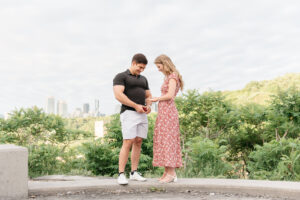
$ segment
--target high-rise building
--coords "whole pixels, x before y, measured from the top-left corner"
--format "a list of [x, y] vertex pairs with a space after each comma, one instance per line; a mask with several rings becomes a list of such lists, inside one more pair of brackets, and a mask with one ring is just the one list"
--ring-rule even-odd
[[84, 113], [89, 113], [89, 105], [90, 104], [87, 103], [83, 104], [83, 113], [86, 114]]
[[50, 114], [54, 114], [55, 112], [55, 101], [54, 97], [49, 97], [47, 98], [46, 113]]
[[57, 103], [57, 115], [59, 115], [63, 117], [67, 117], [68, 115], [67, 107], [67, 103], [64, 101], [59, 100]]
[[94, 115], [95, 117], [99, 117], [100, 116], [99, 105], [99, 99], [95, 99], [95, 104]]

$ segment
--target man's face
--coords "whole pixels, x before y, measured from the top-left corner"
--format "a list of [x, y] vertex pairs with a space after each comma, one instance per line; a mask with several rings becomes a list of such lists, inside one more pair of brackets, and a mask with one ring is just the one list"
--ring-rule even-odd
[[142, 63], [136, 63], [134, 62], [132, 63], [133, 67], [133, 71], [134, 75], [140, 75], [142, 71], [143, 72], [145, 69], [146, 65]]

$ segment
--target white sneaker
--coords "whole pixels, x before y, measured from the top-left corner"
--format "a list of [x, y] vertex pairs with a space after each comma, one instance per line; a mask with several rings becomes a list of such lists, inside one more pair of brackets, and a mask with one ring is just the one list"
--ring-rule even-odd
[[119, 176], [117, 182], [118, 180], [118, 184], [123, 185], [129, 184], [128, 183], [128, 182], [124, 173], [121, 173]]
[[142, 177], [140, 173], [135, 171], [134, 170], [133, 176], [130, 172], [130, 180], [142, 181], [146, 181], [146, 178]]

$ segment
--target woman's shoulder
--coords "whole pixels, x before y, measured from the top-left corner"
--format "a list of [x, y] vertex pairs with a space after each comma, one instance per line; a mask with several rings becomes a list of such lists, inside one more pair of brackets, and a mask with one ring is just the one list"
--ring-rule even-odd
[[176, 72], [172, 72], [168, 77], [169, 81], [171, 79], [175, 79], [177, 82], [178, 78], [178, 74]]

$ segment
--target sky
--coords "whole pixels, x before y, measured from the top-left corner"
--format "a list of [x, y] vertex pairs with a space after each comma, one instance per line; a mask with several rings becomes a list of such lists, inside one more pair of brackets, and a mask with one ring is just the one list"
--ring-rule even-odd
[[136, 52], [145, 54], [149, 62], [143, 74], [148, 80], [153, 96], [159, 96], [163, 75], [158, 71], [153, 62], [158, 55], [165, 54], [170, 57], [183, 77], [185, 84], [185, 91], [191, 89], [197, 89], [201, 92], [208, 90], [234, 90], [241, 89], [250, 81], [268, 80], [290, 73], [300, 73], [300, 1], [284, 0], [166, 0], [159, 1], [147, 0], [116, 0], [112, 1], [90, 0], [28, 0], [24, 1], [14, 0], [0, 0], [0, 115], [22, 107], [27, 108], [34, 106], [45, 108], [48, 97], [53, 96], [56, 101], [61, 100], [66, 101], [68, 105], [68, 110], [71, 114], [77, 107], [82, 108], [84, 103], [90, 103], [92, 108], [94, 99], [100, 99], [100, 112], [108, 115], [116, 112], [116, 106], [120, 103], [113, 97], [112, 86], [112, 80], [116, 74], [124, 71], [130, 67], [132, 57]]

